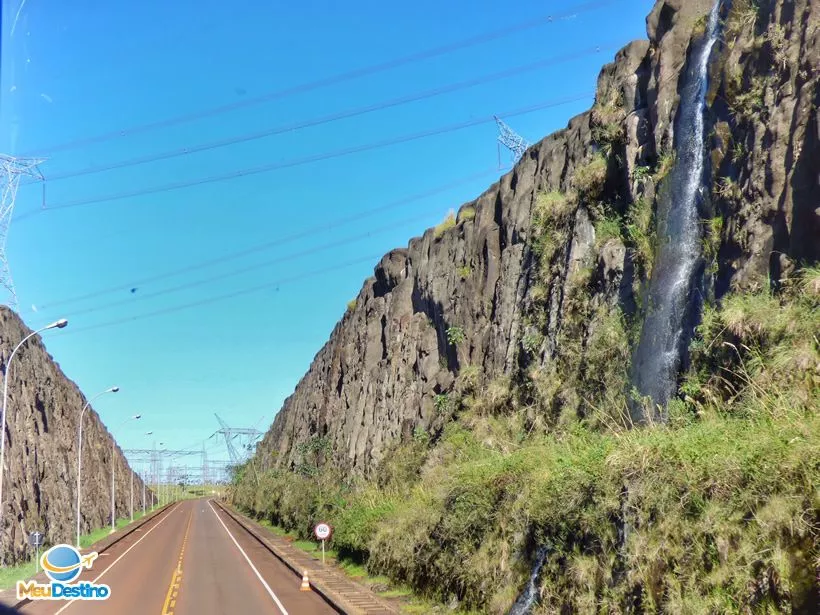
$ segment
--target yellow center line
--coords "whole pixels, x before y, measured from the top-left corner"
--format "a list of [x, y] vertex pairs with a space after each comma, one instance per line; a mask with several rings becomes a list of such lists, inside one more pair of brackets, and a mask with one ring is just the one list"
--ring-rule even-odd
[[185, 532], [179, 557], [177, 566], [173, 572], [161, 615], [173, 615], [173, 610], [175, 607], [176, 599], [182, 576], [182, 564], [191, 523], [193, 510], [191, 510]]

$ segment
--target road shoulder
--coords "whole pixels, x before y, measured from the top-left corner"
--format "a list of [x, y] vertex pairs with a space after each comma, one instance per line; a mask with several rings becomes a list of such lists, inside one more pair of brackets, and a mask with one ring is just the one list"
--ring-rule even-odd
[[[119, 529], [88, 547], [81, 548], [80, 553], [85, 554], [92, 552], [104, 553], [112, 547], [150, 522], [174, 505], [171, 503], [156, 509]], [[16, 587], [0, 590], [0, 604], [16, 607], [22, 602], [17, 598]], [[50, 582], [42, 570], [36, 574], [21, 580], [26, 581], [35, 580], [39, 583], [44, 584]]]
[[298, 576], [307, 571], [311, 588], [319, 593], [339, 611], [351, 615], [377, 615], [399, 614], [398, 610], [368, 589], [352, 580], [342, 572], [329, 565], [323, 567], [322, 562], [293, 546], [286, 540], [270, 531], [224, 502], [214, 500], [215, 504], [241, 524]]

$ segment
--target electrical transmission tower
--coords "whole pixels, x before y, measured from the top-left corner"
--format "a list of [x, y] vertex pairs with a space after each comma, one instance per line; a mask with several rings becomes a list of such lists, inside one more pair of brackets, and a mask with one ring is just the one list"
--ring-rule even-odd
[[512, 164], [515, 164], [523, 156], [530, 144], [522, 137], [512, 130], [509, 126], [496, 116], [494, 118], [499, 130], [499, 134], [497, 139], [498, 145], [498, 150], [499, 168], [501, 168], [500, 148], [502, 145], [512, 153]]
[[[230, 428], [219, 416], [215, 414], [217, 420], [221, 428], [213, 435], [221, 434], [224, 438], [230, 459], [232, 464], [236, 465], [242, 463], [250, 452], [254, 443], [263, 433], [254, 428]], [[240, 439], [241, 454], [235, 446], [233, 440], [238, 437], [245, 437], [244, 445]]]
[[207, 452], [205, 447], [205, 443], [203, 440], [202, 449], [201, 469], [201, 474], [202, 484], [208, 484], [209, 476], [208, 469], [208, 465]]
[[1, 194], [0, 199], [0, 285], [4, 290], [3, 302], [14, 310], [18, 309], [17, 297], [14, 287], [6, 254], [6, 243], [9, 229], [13, 214], [17, 192], [21, 177], [28, 176], [44, 182], [44, 178], [38, 166], [44, 159], [21, 158], [0, 154], [0, 190]]

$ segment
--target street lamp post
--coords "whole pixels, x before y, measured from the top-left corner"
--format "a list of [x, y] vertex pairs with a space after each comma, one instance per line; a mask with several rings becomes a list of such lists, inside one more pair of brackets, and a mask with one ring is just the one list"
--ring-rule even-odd
[[[142, 499], [143, 517], [146, 512], [146, 495], [145, 476], [143, 472], [142, 481]], [[132, 509], [131, 516], [133, 522], [133, 472], [132, 475]], [[153, 430], [145, 433], [146, 436], [149, 436], [153, 434]]]
[[[133, 523], [134, 518], [133, 505], [133, 487], [134, 471], [132, 467], [130, 475], [130, 518]], [[143, 482], [143, 516], [145, 513], [145, 492], [144, 479]], [[154, 432], [150, 431], [145, 434], [149, 435]]]
[[8, 374], [11, 361], [18, 349], [28, 340], [35, 335], [46, 330], [54, 328], [65, 328], [69, 322], [65, 319], [61, 319], [31, 333], [22, 339], [12, 351], [6, 362], [4, 370], [3, 402], [2, 407], [2, 417], [0, 421], [2, 432], [0, 439], [0, 536], [2, 536], [3, 520], [3, 479], [5, 468], [4, 460], [5, 450], [6, 415], [8, 387]]
[[[157, 460], [158, 462], [158, 466], [156, 474], [157, 501], [157, 505], [161, 507], [162, 505], [162, 485], [161, 481], [162, 477], [162, 456], [160, 455]], [[164, 448], [164, 443], [160, 441], [159, 445]], [[161, 447], [160, 452], [161, 453], [163, 449]]]
[[88, 401], [83, 407], [80, 414], [78, 430], [78, 463], [77, 486], [77, 504], [76, 509], [77, 513], [76, 524], [76, 547], [80, 548], [80, 529], [81, 507], [81, 481], [82, 459], [82, 421], [85, 411], [95, 399], [107, 393], [115, 393], [119, 391], [119, 387], [114, 386], [98, 394]]
[[[111, 473], [111, 533], [115, 531], [115, 469], [116, 465], [115, 460], [115, 448], [116, 442], [112, 432], [112, 455], [111, 464], [112, 468]], [[139, 420], [141, 417], [141, 413], [130, 417], [121, 423], [117, 430], [132, 420]]]

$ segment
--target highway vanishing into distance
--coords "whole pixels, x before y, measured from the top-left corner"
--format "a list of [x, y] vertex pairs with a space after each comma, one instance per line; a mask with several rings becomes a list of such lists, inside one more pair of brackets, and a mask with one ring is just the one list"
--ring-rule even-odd
[[84, 570], [79, 580], [110, 585], [111, 597], [103, 601], [35, 601], [18, 607], [19, 612], [44, 615], [71, 614], [163, 615], [282, 614], [296, 615], [329, 614], [336, 613], [315, 591], [300, 591], [301, 579], [297, 576], [232, 518], [208, 498], [178, 502], [100, 554], [90, 570]]

